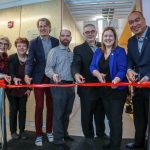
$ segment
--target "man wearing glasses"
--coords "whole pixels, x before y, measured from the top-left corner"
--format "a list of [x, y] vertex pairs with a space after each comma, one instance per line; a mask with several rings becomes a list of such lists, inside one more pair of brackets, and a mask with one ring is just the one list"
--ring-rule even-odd
[[[89, 139], [93, 139], [95, 135], [100, 138], [105, 138], [106, 136], [104, 130], [105, 132], [105, 126], [104, 122], [105, 114], [101, 99], [99, 97], [98, 87], [83, 87], [79, 86], [77, 91], [79, 95], [81, 104], [81, 120], [83, 133], [85, 137]], [[89, 66], [91, 62], [94, 53], [97, 47], [100, 47], [100, 43], [96, 42], [96, 38], [97, 32], [95, 26], [92, 24], [88, 24], [84, 26], [83, 30], [83, 34], [85, 41], [83, 44], [79, 45], [74, 48], [74, 56], [71, 68], [73, 77], [77, 83], [86, 83], [97, 82], [97, 79], [92, 76], [89, 69]], [[94, 134], [93, 122], [93, 118], [94, 118], [96, 129], [96, 134]]]

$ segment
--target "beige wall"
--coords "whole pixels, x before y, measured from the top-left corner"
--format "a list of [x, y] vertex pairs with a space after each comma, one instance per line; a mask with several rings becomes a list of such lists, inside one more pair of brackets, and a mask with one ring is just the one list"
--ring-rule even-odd
[[[11, 54], [15, 52], [14, 42], [15, 40], [19, 35], [23, 37], [27, 37], [29, 40], [32, 39], [38, 35], [38, 32], [36, 24], [37, 20], [42, 17], [46, 17], [51, 20], [52, 25], [52, 29], [51, 34], [53, 36], [58, 37], [59, 33], [61, 29], [61, 1], [59, 0], [52, 0], [52, 1], [41, 3], [19, 7], [12, 8], [8, 9], [0, 10], [0, 35], [8, 36], [9, 37], [12, 44], [13, 45], [11, 49], [8, 53]], [[34, 121], [35, 102], [34, 99], [33, 93], [31, 93], [31, 95], [28, 100], [27, 107], [27, 121]], [[14, 27], [9, 29], [7, 26], [8, 22], [9, 21], [14, 21]], [[6, 114], [8, 117], [8, 102], [6, 99]], [[45, 121], [46, 114], [46, 110], [45, 108], [43, 114], [44, 119]]]
[[[42, 17], [45, 17], [51, 20], [52, 26], [52, 28], [51, 35], [56, 37], [58, 38], [60, 30], [61, 30], [61, 24], [63, 26], [62, 27], [71, 30], [72, 34], [71, 50], [75, 46], [83, 42], [83, 39], [74, 21], [66, 7], [65, 5], [62, 10], [63, 11], [63, 15], [61, 13], [61, 0], [52, 0], [48, 2], [47, 2], [29, 5], [2, 10], [0, 10], [0, 21], [1, 19], [0, 26], [0, 35], [9, 36], [10, 40], [13, 45], [9, 53], [10, 54], [14, 53], [15, 51], [14, 43], [15, 39], [19, 36], [23, 37], [27, 37], [30, 40], [34, 38], [38, 35], [38, 32], [36, 24], [37, 20]], [[34, 99], [33, 93], [32, 91], [31, 95], [28, 100], [27, 107], [27, 119], [29, 126], [30, 124], [34, 125], [33, 121], [34, 121], [35, 102]], [[10, 29], [7, 27], [8, 21], [14, 21], [14, 27]], [[8, 119], [8, 111], [9, 113], [8, 106], [8, 102], [6, 99], [6, 114]], [[43, 114], [44, 119], [45, 121], [46, 114], [46, 110], [45, 108]], [[63, 21], [64, 22], [61, 22], [61, 18]]]
[[70, 46], [72, 50], [73, 48], [73, 47], [77, 45], [82, 43], [83, 42], [83, 38], [78, 29], [75, 23], [75, 22], [69, 12], [68, 9], [64, 3], [63, 8], [63, 17], [62, 21], [63, 19], [62, 24], [62, 28], [67, 29], [69, 29], [72, 33], [72, 38], [71, 44]]
[[[29, 40], [32, 39], [38, 35], [38, 33], [36, 23], [38, 19], [42, 17], [46, 17], [51, 20], [52, 26], [52, 30], [51, 35], [58, 37], [61, 26], [61, 2], [60, 0], [53, 0], [47, 2], [29, 5], [24, 5], [26, 6], [12, 8], [8, 9], [0, 10], [0, 35], [4, 35], [9, 37], [13, 45], [16, 38], [20, 35], [20, 36], [27, 37]], [[9, 28], [7, 27], [8, 21], [14, 21], [14, 26], [13, 28]], [[9, 54], [10, 54], [15, 52], [15, 48], [16, 47], [12, 46], [11, 51], [10, 49]]]

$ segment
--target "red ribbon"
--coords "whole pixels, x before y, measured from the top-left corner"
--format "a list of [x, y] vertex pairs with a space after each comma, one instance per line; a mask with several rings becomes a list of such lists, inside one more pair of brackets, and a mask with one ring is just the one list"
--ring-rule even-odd
[[27, 84], [23, 85], [23, 84], [16, 85], [12, 85], [8, 84], [10, 85], [5, 84], [5, 81], [4, 80], [0, 80], [0, 87], [3, 88], [7, 88], [5, 87], [12, 88], [19, 88], [23, 87], [36, 88], [51, 87], [67, 87], [80, 86], [84, 86], [88, 87], [93, 86], [130, 86], [141, 87], [150, 88], [150, 82], [137, 83], [137, 82], [132, 83], [126, 82], [120, 82], [116, 84], [110, 83], [84, 83], [76, 84], [78, 83], [70, 84]]

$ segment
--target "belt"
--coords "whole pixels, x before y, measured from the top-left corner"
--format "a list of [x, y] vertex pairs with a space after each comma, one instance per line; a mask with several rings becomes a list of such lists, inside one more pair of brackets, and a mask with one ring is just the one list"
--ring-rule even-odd
[[61, 83], [72, 84], [74, 82], [72, 81], [61, 80]]

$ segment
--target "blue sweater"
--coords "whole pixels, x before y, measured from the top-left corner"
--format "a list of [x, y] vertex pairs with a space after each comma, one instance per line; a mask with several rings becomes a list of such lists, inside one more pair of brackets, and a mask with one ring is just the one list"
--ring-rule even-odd
[[[121, 82], [126, 82], [127, 80], [126, 76], [127, 68], [127, 58], [126, 53], [124, 49], [125, 48], [122, 48], [118, 46], [119, 47], [117, 47], [110, 53], [109, 64], [110, 74], [112, 81], [115, 77], [119, 77], [121, 80]], [[103, 53], [101, 49], [97, 48], [93, 56], [92, 62], [91, 63], [90, 68], [91, 74], [94, 70], [98, 70], [100, 72], [99, 64], [99, 60], [101, 59]], [[124, 89], [125, 87], [121, 86], [123, 87], [119, 87], [116, 89]]]

